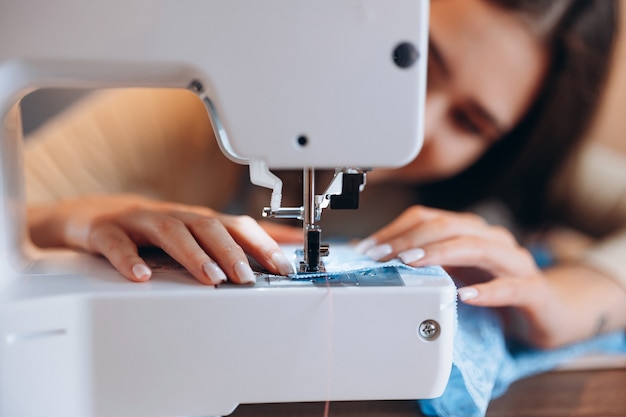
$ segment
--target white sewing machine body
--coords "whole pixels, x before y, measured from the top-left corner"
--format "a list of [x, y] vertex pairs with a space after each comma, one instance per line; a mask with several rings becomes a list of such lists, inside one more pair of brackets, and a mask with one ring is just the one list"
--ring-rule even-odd
[[[377, 278], [357, 273], [354, 282], [325, 285], [323, 280], [315, 284], [305, 281], [259, 279], [254, 287], [227, 285], [215, 287], [201, 286], [183, 271], [156, 268], [152, 282], [140, 285], [124, 282], [105, 260], [69, 253], [38, 260], [20, 282], [5, 292], [1, 306], [2, 363], [1, 416], [100, 416], [131, 417], [229, 415], [239, 403], [430, 398], [442, 394], [450, 372], [455, 316], [455, 290], [447, 277], [402, 273], [397, 285], [382, 285]], [[434, 330], [420, 328], [432, 320], [439, 326], [430, 340], [421, 333]]]
[[[48, 87], [104, 88], [113, 87], [193, 88], [206, 103], [225, 153], [242, 163], [257, 161], [270, 168], [398, 167], [412, 160], [420, 149], [426, 72], [428, 2], [423, 0], [344, 0], [136, 0], [35, 2], [11, 0], [3, 2], [0, 22], [0, 119], [3, 123], [0, 133], [0, 417], [56, 416], [72, 417], [210, 415], [230, 413], [238, 403], [425, 398], [441, 395], [450, 373], [455, 316], [455, 289], [448, 277], [421, 276], [403, 272], [389, 285], [374, 285], [369, 277], [326, 287], [309, 281], [259, 281], [254, 287], [207, 287], [194, 282], [186, 272], [167, 269], [156, 271], [151, 283], [128, 283], [104, 260], [70, 251], [35, 251], [27, 238], [21, 160], [22, 136], [19, 100], [31, 91]], [[414, 65], [403, 68], [391, 58], [399, 44], [413, 44], [419, 55]], [[436, 322], [436, 336], [429, 330], [421, 325]]]

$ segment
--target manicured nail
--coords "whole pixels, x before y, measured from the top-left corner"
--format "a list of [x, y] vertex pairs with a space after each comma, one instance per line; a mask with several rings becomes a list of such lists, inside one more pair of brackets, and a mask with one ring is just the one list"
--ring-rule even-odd
[[372, 238], [366, 238], [357, 244], [354, 248], [354, 249], [357, 253], [364, 254], [370, 249], [374, 247], [376, 244], [376, 240]]
[[286, 276], [294, 273], [295, 270], [292, 264], [285, 255], [284, 253], [280, 252], [274, 252], [272, 255], [272, 261], [281, 275]]
[[248, 264], [242, 261], [240, 261], [234, 264], [234, 270], [235, 274], [239, 280], [243, 284], [252, 284], [256, 282], [256, 278], [253, 271]]
[[208, 262], [203, 263], [202, 268], [206, 276], [210, 279], [212, 283], [217, 284], [222, 283], [227, 281], [227, 276], [223, 271], [216, 263], [211, 261], [206, 261]]
[[464, 287], [459, 289], [458, 290], [458, 295], [461, 300], [464, 301], [476, 298], [478, 295], [478, 291], [473, 287]]
[[398, 254], [399, 257], [405, 264], [409, 264], [413, 262], [417, 261], [421, 259], [425, 256], [425, 252], [423, 249], [419, 248], [414, 248], [402, 252]]
[[135, 264], [132, 268], [132, 272], [136, 279], [144, 281], [150, 279], [152, 272], [150, 268], [144, 264]]
[[366, 255], [376, 261], [384, 258], [389, 255], [393, 252], [391, 245], [387, 244], [375, 246], [365, 252], [365, 256]]

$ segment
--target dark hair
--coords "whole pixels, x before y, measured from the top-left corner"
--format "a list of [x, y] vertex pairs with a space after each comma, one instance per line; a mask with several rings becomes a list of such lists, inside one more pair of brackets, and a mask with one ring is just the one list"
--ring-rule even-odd
[[518, 15], [522, 21], [548, 48], [551, 62], [538, 97], [517, 126], [493, 146], [471, 167], [453, 178], [422, 187], [426, 203], [449, 209], [462, 209], [487, 197], [496, 197], [508, 205], [523, 224], [536, 226], [549, 219], [551, 214], [546, 202], [549, 180], [578, 147], [588, 130], [598, 107], [610, 66], [612, 53], [618, 29], [618, 0], [484, 0]]

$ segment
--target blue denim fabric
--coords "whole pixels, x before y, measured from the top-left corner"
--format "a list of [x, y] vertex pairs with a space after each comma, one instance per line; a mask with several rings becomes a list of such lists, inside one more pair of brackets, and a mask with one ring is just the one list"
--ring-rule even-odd
[[480, 417], [485, 415], [490, 400], [504, 394], [512, 382], [522, 378], [550, 370], [567, 361], [587, 353], [626, 353], [626, 333], [620, 332], [604, 335], [587, 341], [554, 350], [538, 350], [523, 346], [507, 344], [499, 316], [492, 309], [471, 306], [459, 302], [458, 309], [458, 325], [453, 354], [453, 367], [448, 385], [442, 396], [431, 400], [419, 400], [421, 411], [428, 416], [451, 417]]

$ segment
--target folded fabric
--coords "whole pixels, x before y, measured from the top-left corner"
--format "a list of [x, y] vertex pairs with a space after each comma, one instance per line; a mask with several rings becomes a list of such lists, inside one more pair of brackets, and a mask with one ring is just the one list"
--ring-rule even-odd
[[[394, 267], [416, 271], [425, 276], [443, 277], [447, 277], [452, 281], [446, 271], [441, 266], [428, 266], [417, 268], [411, 267], [405, 264], [399, 259], [392, 259], [386, 262], [381, 262], [375, 261], [367, 256], [354, 251], [353, 247], [347, 244], [338, 244], [333, 246], [328, 257], [323, 258], [325, 270], [319, 273], [308, 273], [304, 275], [294, 274], [290, 276], [295, 279], [303, 278], [308, 279], [317, 277], [341, 275], [350, 272], [354, 272], [380, 268]], [[292, 253], [295, 257], [291, 260], [295, 267], [297, 257], [302, 256], [303, 250], [299, 247], [283, 246], [284, 253]]]
[[458, 308], [458, 326], [454, 344], [453, 359], [453, 366], [449, 382], [442, 396], [431, 400], [418, 400], [423, 414], [428, 416], [449, 417], [455, 416], [480, 417], [485, 415], [490, 400], [503, 394], [513, 382], [519, 379], [553, 369], [559, 365], [572, 359], [588, 353], [626, 353], [626, 333], [619, 331], [555, 350], [539, 350], [524, 346], [507, 343], [500, 318], [493, 310], [459, 303]]

